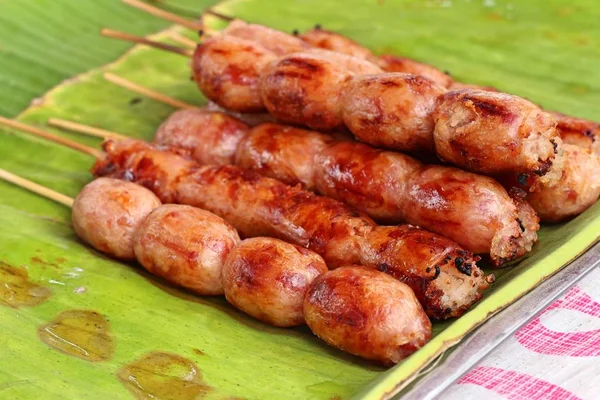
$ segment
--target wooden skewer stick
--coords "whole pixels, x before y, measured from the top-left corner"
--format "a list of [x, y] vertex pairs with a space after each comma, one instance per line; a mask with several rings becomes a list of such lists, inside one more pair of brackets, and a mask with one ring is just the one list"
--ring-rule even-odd
[[208, 14], [223, 20], [225, 21], [229, 21], [229, 22], [233, 21], [237, 19], [240, 20], [237, 18], [233, 17], [220, 13], [209, 8], [204, 11], [204, 13]]
[[198, 43], [180, 34], [175, 32], [171, 32], [169, 35], [170, 39], [171, 39], [187, 47], [192, 48], [196, 48], [196, 47]]
[[101, 138], [106, 139], [114, 139], [121, 140], [128, 139], [128, 137], [116, 132], [94, 127], [66, 120], [54, 118], [48, 120], [49, 125], [72, 131], [74, 132], [83, 133], [87, 135]]
[[62, 137], [45, 131], [41, 129], [10, 119], [0, 117], [0, 125], [6, 126], [26, 132], [46, 139], [92, 156], [98, 159], [102, 159], [105, 154], [101, 151]]
[[166, 20], [186, 27], [196, 31], [203, 30], [202, 23], [190, 20], [179, 16], [143, 2], [138, 0], [121, 0], [125, 3], [131, 6], [158, 17]]
[[113, 83], [124, 88], [152, 99], [172, 106], [176, 108], [196, 109], [201, 107], [196, 106], [174, 98], [155, 91], [134, 83], [128, 80], [111, 73], [104, 73], [104, 78]]
[[101, 30], [101, 34], [104, 36], [120, 40], [142, 44], [152, 47], [188, 57], [192, 57], [193, 53], [190, 49], [183, 48], [162, 43], [126, 33], [106, 28]]
[[3, 169], [0, 169], [0, 178], [15, 185], [26, 189], [30, 191], [69, 207], [73, 206], [74, 199], [55, 191], [21, 177]]

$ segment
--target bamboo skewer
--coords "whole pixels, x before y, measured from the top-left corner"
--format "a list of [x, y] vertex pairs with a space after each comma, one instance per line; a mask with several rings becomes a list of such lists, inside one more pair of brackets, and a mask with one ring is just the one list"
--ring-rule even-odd
[[39, 137], [41, 137], [54, 142], [71, 148], [78, 151], [92, 156], [98, 159], [104, 158], [104, 153], [101, 151], [76, 142], [62, 137], [32, 126], [13, 120], [2, 117], [0, 117], [0, 124], [9, 127], [29, 133]]
[[105, 139], [112, 139], [123, 140], [128, 139], [128, 137], [116, 132], [94, 127], [66, 120], [54, 118], [48, 120], [49, 125], [75, 132], [85, 133], [85, 134], [90, 136], [97, 137]]
[[189, 49], [162, 43], [126, 33], [106, 28], [101, 30], [101, 34], [104, 36], [120, 40], [136, 43], [147, 45], [158, 49], [163, 50], [188, 57], [192, 57], [193, 52]]
[[209, 8], [204, 11], [204, 13], [208, 14], [223, 20], [226, 21], [230, 22], [236, 20], [236, 19], [241, 20], [238, 18], [232, 17], [213, 10]]
[[64, 205], [71, 208], [73, 205], [74, 199], [36, 183], [28, 180], [3, 169], [0, 169], [0, 178], [17, 186], [23, 188]]
[[190, 48], [195, 48], [199, 44], [198, 43], [176, 32], [171, 32], [169, 35], [170, 39], [171, 39], [178, 43]]
[[199, 107], [155, 91], [134, 83], [124, 78], [108, 72], [103, 75], [105, 79], [115, 84], [131, 91], [145, 96], [149, 98], [172, 106], [176, 108], [192, 109], [201, 108]]
[[124, 3], [143, 11], [147, 13], [166, 20], [186, 27], [196, 31], [203, 30], [202, 23], [196, 22], [161, 9], [138, 0], [122, 0]]

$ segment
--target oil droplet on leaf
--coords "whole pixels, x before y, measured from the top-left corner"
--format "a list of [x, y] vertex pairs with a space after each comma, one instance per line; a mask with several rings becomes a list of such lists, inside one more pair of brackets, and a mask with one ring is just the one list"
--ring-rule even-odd
[[186, 400], [192, 400], [204, 397], [212, 388], [203, 382], [201, 373], [197, 365], [191, 361], [175, 354], [160, 352], [152, 352], [118, 370], [117, 376], [123, 385], [139, 399]]
[[0, 261], [0, 302], [10, 307], [17, 308], [24, 306], [35, 306], [45, 301], [51, 294], [50, 289], [31, 282], [29, 280], [28, 274], [26, 270], [22, 268], [16, 268]]
[[113, 341], [110, 335], [110, 326], [108, 320], [101, 314], [95, 311], [83, 310], [69, 310], [61, 313], [51, 322], [39, 328], [39, 336], [42, 341], [51, 347], [64, 353], [89, 361], [103, 361], [109, 359], [113, 352], [114, 346]]

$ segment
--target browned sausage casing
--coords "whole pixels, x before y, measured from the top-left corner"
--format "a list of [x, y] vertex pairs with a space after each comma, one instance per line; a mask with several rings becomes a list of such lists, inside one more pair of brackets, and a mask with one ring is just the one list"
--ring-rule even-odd
[[[233, 166], [216, 167], [200, 166], [174, 153], [132, 140], [117, 143], [110, 141], [105, 144], [106, 158], [97, 162], [93, 171], [97, 176], [112, 176], [137, 182], [149, 188], [165, 201], [191, 205], [211, 211], [228, 221], [244, 236], [270, 236], [310, 249], [321, 255], [330, 267], [352, 264], [359, 264], [383, 270], [409, 283], [429, 315], [438, 319], [461, 315], [481, 294], [488, 285], [485, 277], [476, 265], [474, 256], [448, 240], [426, 231], [405, 226], [389, 227], [383, 231], [370, 219], [338, 201], [318, 196], [308, 192]], [[469, 289], [469, 297], [453, 288], [466, 285]], [[428, 253], [427, 259], [416, 255]]]
[[441, 86], [447, 88], [453, 84], [453, 79], [447, 74], [428, 64], [422, 63], [408, 58], [391, 55], [381, 55], [375, 64], [379, 65], [384, 71], [391, 72], [398, 72], [421, 76], [427, 78]]
[[411, 59], [390, 55], [374, 56], [370, 50], [362, 46], [350, 39], [334, 32], [319, 28], [316, 28], [303, 33], [298, 37], [305, 42], [315, 47], [329, 50], [368, 60], [377, 65], [383, 70], [387, 72], [399, 72], [423, 76], [437, 83], [442, 86], [447, 87], [451, 85], [453, 80], [449, 75], [428, 64], [421, 63]]
[[250, 113], [261, 112], [265, 110], [259, 94], [259, 87], [260, 75], [268, 63], [276, 57], [274, 53], [252, 41], [233, 37], [218, 37], [204, 42], [197, 47], [192, 60], [192, 70], [196, 84], [205, 96], [228, 110]]
[[173, 113], [159, 127], [155, 135], [154, 142], [165, 145], [179, 147], [190, 150], [195, 159], [204, 164], [224, 165], [233, 163], [237, 149], [241, 140], [245, 137], [249, 128], [247, 124], [225, 114], [214, 112], [208, 112], [201, 109], [183, 109]]
[[155, 209], [140, 225], [134, 237], [134, 249], [136, 257], [142, 266], [151, 273], [179, 286], [183, 287], [201, 295], [218, 295], [223, 294], [221, 275], [223, 265], [227, 256], [240, 240], [236, 230], [221, 218], [207, 211], [190, 206], [175, 204], [167, 204]]
[[261, 77], [260, 90], [262, 99], [266, 108], [277, 120], [289, 123], [300, 124], [319, 130], [338, 130], [344, 127], [341, 111], [342, 103], [343, 89], [355, 74], [365, 74], [382, 72], [379, 68], [368, 62], [357, 58], [336, 53], [323, 51], [318, 52], [314, 51], [305, 53], [295, 53], [278, 58], [268, 65], [264, 70]]
[[[425, 165], [406, 155], [378, 150], [366, 145], [350, 141], [340, 142], [327, 135], [274, 123], [265, 123], [250, 129], [239, 143], [235, 159], [236, 166], [254, 170], [292, 185], [300, 184], [306, 188], [347, 203], [381, 222], [388, 223], [409, 222], [452, 239], [468, 250], [477, 253], [490, 253], [494, 263], [499, 264], [528, 252], [537, 239], [537, 218], [534, 213], [524, 213], [531, 219], [523, 220], [518, 216], [522, 210], [529, 207], [526, 202], [511, 199], [504, 188], [491, 178], [448, 167]], [[213, 136], [213, 150], [206, 148], [208, 158], [212, 151], [219, 153], [218, 131]], [[209, 118], [206, 131], [212, 131]], [[218, 115], [215, 123], [220, 124], [222, 116]]]
[[319, 28], [315, 28], [307, 31], [298, 36], [302, 41], [314, 47], [352, 56], [355, 57], [368, 60], [372, 62], [377, 59], [375, 58], [370, 50], [362, 46], [350, 39], [334, 32]]
[[289, 54], [289, 53], [305, 51], [311, 48], [311, 45], [294, 36], [284, 32], [273, 29], [263, 25], [256, 24], [252, 24], [239, 20], [233, 20], [222, 32], [223, 35], [236, 37], [255, 42], [267, 49], [278, 55]]
[[433, 115], [436, 124], [434, 136], [437, 154], [444, 160], [472, 171], [486, 174], [523, 173], [531, 172], [543, 176], [550, 168], [560, 139], [555, 128], [556, 122], [549, 113], [543, 111], [536, 105], [524, 99], [512, 95], [479, 90], [460, 90], [449, 92], [441, 96], [437, 107]]
[[431, 323], [421, 308], [409, 287], [380, 272], [357, 266], [349, 266], [330, 271], [316, 278], [307, 292], [304, 304], [304, 313], [306, 321], [313, 333], [332, 346], [355, 355], [380, 362], [386, 365], [393, 365], [422, 347], [431, 337]]
[[240, 143], [236, 154], [235, 165], [257, 171], [263, 175], [277, 179], [289, 185], [301, 184], [305, 189], [314, 190], [315, 161], [317, 156], [334, 140], [332, 137], [315, 132], [273, 123], [265, 123], [251, 129], [245, 138]]
[[134, 260], [133, 241], [135, 231], [150, 212], [161, 205], [160, 201], [152, 192], [141, 186], [115, 179], [105, 178], [100, 178], [86, 185], [75, 199], [72, 209], [72, 220], [75, 231], [80, 238], [96, 249], [119, 259]]
[[304, 324], [303, 307], [304, 298], [309, 285], [319, 275], [327, 271], [327, 266], [321, 257], [315, 253], [302, 247], [293, 245], [277, 239], [260, 237], [243, 240], [229, 255], [223, 267], [222, 279], [225, 295], [229, 303], [253, 317], [274, 326], [287, 327]]
[[571, 144], [564, 144], [562, 148], [563, 152], [559, 180], [550, 184], [542, 184], [527, 194], [527, 200], [537, 212], [543, 222], [559, 222], [580, 214], [593, 205], [600, 195], [600, 157], [589, 148]]
[[[453, 168], [432, 165], [428, 166], [402, 154], [382, 151], [354, 142], [341, 142], [330, 146], [320, 153], [315, 163], [315, 184], [319, 192], [329, 197], [340, 199], [381, 221], [388, 223], [409, 222], [445, 236], [467, 249], [476, 253], [489, 253], [493, 262], [498, 265], [529, 252], [537, 240], [538, 220], [530, 206], [519, 200], [513, 200], [499, 183], [492, 179]], [[526, 221], [520, 218], [520, 209], [528, 209]]]
[[435, 107], [438, 96], [444, 93], [445, 89], [429, 79], [420, 76], [397, 73], [382, 73], [356, 77], [349, 82], [344, 93], [343, 102], [341, 106], [343, 121], [350, 131], [359, 139], [372, 145], [414, 152], [424, 151], [433, 152], [434, 148], [433, 138], [434, 124], [432, 113]]
[[591, 121], [580, 118], [569, 116], [555, 112], [551, 112], [552, 116], [557, 120], [557, 129], [564, 143], [573, 144], [583, 148], [587, 148], [591, 150], [599, 156], [600, 156], [600, 124], [596, 122]]

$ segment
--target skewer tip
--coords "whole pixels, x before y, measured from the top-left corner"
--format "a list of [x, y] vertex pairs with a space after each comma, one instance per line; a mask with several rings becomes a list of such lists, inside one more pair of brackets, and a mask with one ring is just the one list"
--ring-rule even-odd
[[167, 51], [176, 54], [182, 55], [188, 57], [192, 57], [193, 53], [190, 49], [180, 47], [171, 45], [148, 39], [144, 37], [137, 36], [127, 33], [118, 31], [108, 28], [103, 28], [100, 32], [102, 36], [125, 41], [130, 42], [146, 45], [157, 49]]
[[8, 182], [49, 199], [55, 201], [68, 207], [72, 207], [74, 199], [46, 187], [21, 177], [6, 170], [0, 168], [0, 179]]
[[64, 146], [69, 147], [82, 153], [90, 155], [97, 159], [103, 159], [105, 155], [104, 152], [71, 140], [54, 134], [33, 126], [21, 122], [16, 120], [6, 118], [0, 116], [0, 125], [6, 126], [15, 129], [19, 130]]
[[139, 0], [121, 0], [126, 4], [157, 17], [186, 27], [193, 30], [197, 30], [202, 28], [202, 24], [179, 16], [177, 15], [146, 3]]

